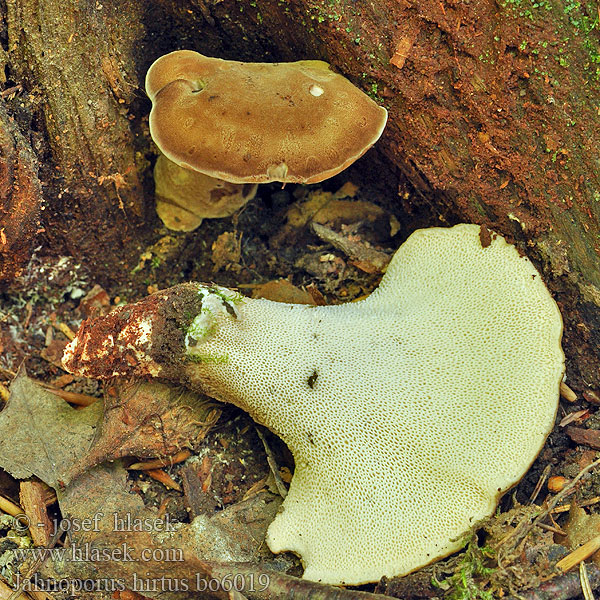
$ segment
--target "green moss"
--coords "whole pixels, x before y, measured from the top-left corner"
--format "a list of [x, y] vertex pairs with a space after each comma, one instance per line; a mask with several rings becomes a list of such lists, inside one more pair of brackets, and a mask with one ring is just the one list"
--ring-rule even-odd
[[[238, 292], [232, 292], [230, 295], [218, 289], [213, 287], [209, 287], [208, 291], [219, 297], [223, 301], [236, 305], [245, 302], [245, 297]], [[202, 287], [200, 291], [204, 290]]]
[[221, 355], [199, 354], [189, 354], [185, 357], [187, 362], [206, 364], [228, 364], [230, 360], [228, 354]]
[[480, 547], [477, 542], [477, 537], [474, 533], [470, 538], [465, 551], [453, 575], [443, 581], [439, 581], [434, 578], [431, 584], [442, 589], [447, 593], [443, 596], [449, 600], [494, 600], [492, 593], [483, 588], [489, 583], [489, 576], [493, 574], [496, 569], [487, 567], [485, 563], [494, 557], [494, 551], [487, 546]]

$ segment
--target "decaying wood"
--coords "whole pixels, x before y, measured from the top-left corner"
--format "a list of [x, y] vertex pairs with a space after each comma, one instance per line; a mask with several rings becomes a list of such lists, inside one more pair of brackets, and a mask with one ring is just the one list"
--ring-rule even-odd
[[574, 426], [570, 426], [565, 429], [567, 434], [575, 443], [585, 445], [595, 449], [600, 449], [600, 430], [593, 430]]
[[3, 99], [0, 98], [0, 284], [11, 281], [22, 272], [30, 257], [40, 225], [39, 218], [43, 200], [40, 182], [38, 178], [38, 163], [29, 143], [13, 119], [9, 116]]
[[48, 513], [46, 502], [46, 498], [48, 487], [39, 481], [33, 480], [25, 480], [20, 483], [20, 501], [24, 511], [29, 521], [29, 529], [34, 545], [39, 546], [46, 547], [49, 543], [53, 533], [53, 526]]

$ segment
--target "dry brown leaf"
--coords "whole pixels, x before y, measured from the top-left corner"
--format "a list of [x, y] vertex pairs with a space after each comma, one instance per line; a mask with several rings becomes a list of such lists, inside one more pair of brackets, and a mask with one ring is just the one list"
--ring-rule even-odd
[[565, 429], [567, 434], [575, 443], [588, 446], [595, 449], [600, 449], [600, 430], [592, 430], [579, 427], [569, 426]]
[[297, 287], [285, 279], [279, 279], [262, 284], [253, 290], [252, 295], [253, 298], [264, 298], [272, 301], [302, 304], [317, 305], [312, 295], [307, 291]]
[[102, 423], [90, 453], [81, 459], [73, 469], [72, 477], [100, 463], [128, 456], [143, 458], [167, 457], [175, 454], [184, 448], [192, 448], [201, 441], [220, 416], [220, 410], [216, 402], [191, 391], [153, 381], [132, 380], [117, 382], [107, 388], [104, 401], [105, 409]]
[[27, 479], [33, 475], [55, 488], [63, 486], [68, 482], [68, 472], [71, 467], [81, 456], [92, 440], [101, 410], [99, 403], [83, 409], [75, 409], [28, 378], [22, 368], [11, 386], [11, 395], [5, 408], [0, 414], [0, 466], [18, 479]]

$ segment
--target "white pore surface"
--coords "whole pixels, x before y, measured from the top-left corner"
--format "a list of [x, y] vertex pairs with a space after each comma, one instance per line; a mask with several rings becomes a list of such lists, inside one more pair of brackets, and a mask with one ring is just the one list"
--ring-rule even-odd
[[227, 356], [227, 361], [192, 364], [188, 373], [218, 398], [237, 404], [280, 436], [293, 453], [297, 465], [289, 494], [268, 532], [267, 543], [273, 552], [292, 551], [301, 556], [307, 579], [336, 584], [359, 584], [410, 572], [461, 547], [460, 537], [478, 520], [493, 513], [499, 495], [522, 477], [540, 450], [554, 422], [564, 358], [560, 345], [562, 321], [557, 307], [532, 264], [499, 236], [482, 249], [477, 225], [461, 225], [448, 229], [435, 228], [415, 232], [396, 253], [378, 289], [366, 300], [339, 306], [313, 307], [250, 299], [236, 306], [238, 319], [220, 309], [215, 333], [196, 348], [203, 355]]

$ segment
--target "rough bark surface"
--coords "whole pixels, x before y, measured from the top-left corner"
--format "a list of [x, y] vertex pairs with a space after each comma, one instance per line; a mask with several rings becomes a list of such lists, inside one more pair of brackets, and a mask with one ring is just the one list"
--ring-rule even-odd
[[600, 386], [598, 347], [600, 340], [600, 208], [599, 45], [597, 5], [590, 0], [481, 0], [475, 3], [452, 0], [229, 0], [79, 1], [7, 0], [5, 42], [8, 84], [23, 84], [31, 107], [42, 119], [51, 151], [49, 211], [44, 224], [51, 242], [97, 265], [107, 274], [123, 263], [129, 267], [153, 220], [151, 189], [141, 183], [149, 181], [151, 146], [145, 130], [149, 105], [144, 98], [143, 79], [148, 66], [161, 54], [184, 47], [211, 55], [244, 60], [323, 59], [388, 108], [391, 120], [377, 148], [387, 158], [389, 169], [399, 168], [416, 190], [409, 199], [394, 198], [409, 234], [416, 226], [409, 217], [416, 212], [430, 225], [462, 221], [481, 223], [507, 236], [537, 261], [564, 314], [568, 369], [577, 389]]
[[30, 145], [21, 133], [13, 120], [8, 116], [3, 100], [0, 99], [0, 283], [9, 282], [19, 275], [29, 260], [35, 235], [39, 230], [39, 216], [43, 201], [41, 187], [38, 177], [38, 164]]
[[141, 2], [78, 2], [67, 0], [48, 2], [41, 0], [8, 0], [5, 17], [10, 78], [25, 88], [28, 102], [37, 111], [46, 133], [50, 164], [46, 165], [45, 176], [52, 187], [46, 232], [50, 241], [63, 252], [90, 259], [101, 269], [114, 271], [129, 267], [133, 259], [134, 247], [139, 244], [135, 230], [143, 224], [144, 200], [136, 154], [135, 128], [132, 123], [131, 105], [140, 91], [132, 47], [143, 35], [140, 16]]

